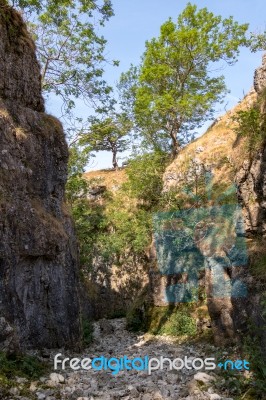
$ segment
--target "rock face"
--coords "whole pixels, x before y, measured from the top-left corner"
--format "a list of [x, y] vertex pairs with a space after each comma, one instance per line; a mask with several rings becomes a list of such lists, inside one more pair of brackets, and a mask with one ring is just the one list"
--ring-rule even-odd
[[35, 54], [35, 47], [19, 14], [1, 1], [0, 6], [0, 173], [0, 311], [1, 320], [0, 348], [47, 348], [80, 346], [80, 311], [78, 293], [77, 249], [72, 222], [64, 204], [64, 186], [66, 181], [68, 153], [62, 126], [58, 120], [44, 113], [44, 103], [41, 92], [40, 70]]
[[[189, 225], [185, 223], [184, 215], [205, 215], [195, 224], [194, 245], [204, 257], [204, 266], [202, 270], [209, 315], [211, 319], [215, 343], [221, 345], [234, 342], [239, 338], [237, 333], [246, 333], [250, 322], [256, 327], [257, 332], [266, 327], [262, 317], [262, 293], [264, 284], [253, 272], [253, 259], [266, 257], [263, 250], [266, 225], [266, 145], [262, 145], [261, 149], [253, 158], [245, 149], [245, 141], [237, 136], [234, 130], [234, 114], [240, 110], [246, 110], [255, 102], [266, 89], [266, 56], [264, 56], [262, 66], [256, 70], [254, 81], [255, 91], [251, 91], [239, 105], [215, 122], [202, 137], [196, 140], [183, 149], [166, 171], [164, 175], [164, 192], [174, 196], [177, 204], [176, 212], [166, 213], [159, 218], [167, 218], [171, 214], [174, 221], [166, 225], [165, 241], [166, 245], [157, 251], [166, 260], [173, 260], [173, 271], [176, 272], [177, 257], [186, 259], [184, 254], [176, 251], [177, 243], [180, 247], [185, 235], [189, 236]], [[161, 269], [161, 276], [155, 273], [152, 282], [153, 300], [155, 305], [162, 305], [176, 300], [189, 280], [182, 286], [185, 275], [183, 266], [189, 262], [185, 261], [182, 265], [182, 274], [164, 276], [165, 272]], [[231, 207], [238, 212], [240, 203], [241, 207], [240, 217], [229, 217]], [[176, 296], [166, 296], [169, 291], [169, 281]], [[266, 348], [266, 333], [262, 337], [262, 348]], [[177, 235], [182, 221], [183, 237]], [[193, 258], [192, 265], [201, 266], [199, 257], [196, 262]], [[257, 249], [256, 241], [259, 236], [261, 249]], [[261, 109], [265, 114], [265, 102], [261, 101]], [[170, 248], [170, 237], [177, 238]], [[242, 237], [249, 237], [248, 241], [242, 243]], [[201, 210], [212, 210], [208, 215]], [[196, 284], [200, 285], [200, 276]]]
[[[246, 228], [246, 232], [251, 235], [256, 234], [261, 234], [264, 236], [266, 233], [266, 145], [264, 144], [261, 151], [257, 153], [253, 159], [247, 160], [244, 162], [242, 167], [238, 172], [236, 178], [239, 200], [242, 205], [245, 219]], [[266, 53], [263, 57], [262, 66], [255, 71], [254, 80], [254, 87], [259, 96], [266, 90]], [[264, 100], [261, 105], [262, 112], [266, 114], [266, 105]]]
[[262, 66], [257, 69], [254, 76], [254, 87], [257, 93], [261, 94], [265, 89], [266, 87], [266, 55], [265, 53], [262, 59]]
[[[252, 159], [245, 161], [236, 176], [236, 182], [238, 190], [238, 198], [243, 210], [246, 234], [251, 241], [260, 241], [259, 251], [253, 251], [253, 258], [251, 253], [251, 258], [250, 262], [251, 266], [256, 263], [258, 259], [262, 259], [265, 254], [266, 218], [266, 144], [265, 139], [261, 149]], [[266, 306], [262, 304], [265, 297], [265, 272], [262, 278], [253, 273], [249, 278], [249, 298], [245, 305], [243, 302], [233, 302], [234, 312], [235, 317], [234, 319], [236, 327], [241, 330], [241, 325], [246, 318], [241, 318], [241, 314], [245, 313], [249, 317], [249, 321], [255, 326], [259, 336], [261, 349], [265, 360], [266, 360], [266, 331], [264, 314]], [[261, 111], [264, 117], [261, 124], [261, 128], [265, 133], [266, 115], [266, 104], [265, 97], [262, 96], [266, 89], [266, 53], [262, 60], [262, 66], [255, 71], [254, 80], [254, 86], [258, 95], [261, 99], [260, 103]], [[265, 269], [265, 260], [263, 264]]]

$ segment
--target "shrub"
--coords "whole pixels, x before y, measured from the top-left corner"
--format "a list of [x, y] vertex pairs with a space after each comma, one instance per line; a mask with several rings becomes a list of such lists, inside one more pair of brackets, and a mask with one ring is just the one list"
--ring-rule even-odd
[[82, 330], [83, 344], [86, 346], [90, 345], [93, 340], [93, 328], [92, 321], [91, 321], [87, 319], [82, 319]]
[[10, 355], [0, 352], [0, 374], [8, 379], [12, 378], [16, 376], [20, 376], [28, 378], [38, 378], [45, 373], [47, 369], [47, 365], [46, 365], [41, 362], [35, 357], [27, 355], [10, 354]]
[[161, 307], [153, 307], [150, 309], [148, 314], [147, 329], [150, 333], [157, 335], [168, 335], [177, 337], [182, 336], [195, 336], [197, 332], [196, 319], [191, 315], [192, 307], [194, 307], [190, 304], [181, 304], [177, 306], [172, 305]]

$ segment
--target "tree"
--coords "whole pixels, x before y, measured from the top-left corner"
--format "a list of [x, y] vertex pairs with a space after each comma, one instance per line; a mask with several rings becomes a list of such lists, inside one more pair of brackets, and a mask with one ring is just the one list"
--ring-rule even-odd
[[266, 51], [266, 30], [263, 32], [255, 33], [251, 33], [249, 40], [249, 45], [252, 52], [262, 51]]
[[83, 149], [76, 145], [73, 145], [69, 150], [68, 173], [68, 178], [66, 186], [66, 199], [68, 204], [72, 207], [77, 200], [86, 199], [88, 194], [88, 183], [84, 176], [85, 168], [87, 163], [90, 155], [87, 148]]
[[231, 18], [224, 19], [220, 16], [216, 16], [205, 8], [198, 10], [196, 6], [189, 3], [179, 16], [176, 24], [170, 19], [161, 26], [160, 36], [146, 42], [146, 48], [139, 68], [133, 67], [126, 73], [122, 75], [119, 86], [122, 98], [129, 107], [133, 104], [133, 109], [136, 126], [142, 133], [147, 141], [155, 147], [171, 148], [172, 156], [176, 155], [182, 145], [190, 139], [191, 133], [196, 126], [198, 127], [211, 117], [214, 111], [213, 106], [217, 101], [221, 101], [226, 90], [223, 76], [215, 76], [213, 72], [219, 62], [223, 60], [230, 64], [236, 62], [240, 45], [246, 45], [247, 41], [245, 34], [248, 28], [247, 24], [240, 25]]
[[150, 210], [158, 205], [161, 197], [163, 186], [163, 175], [170, 156], [160, 151], [150, 153], [139, 154], [129, 161], [129, 165], [126, 170], [127, 181], [124, 186], [128, 193], [139, 201], [145, 209]]
[[90, 119], [91, 125], [88, 133], [84, 135], [80, 140], [80, 144], [84, 146], [89, 146], [91, 151], [108, 151], [112, 152], [112, 164], [114, 169], [118, 169], [117, 157], [117, 153], [125, 151], [128, 148], [129, 142], [126, 136], [131, 130], [131, 125], [130, 121], [126, 118], [124, 114], [112, 114], [111, 116], [107, 116], [105, 119], [101, 120], [97, 117], [93, 117]]
[[14, 0], [11, 4], [20, 9], [24, 14], [37, 46], [37, 55], [41, 65], [42, 86], [45, 93], [54, 94], [61, 98], [63, 112], [69, 113], [75, 106], [75, 99], [80, 99], [95, 107], [98, 100], [104, 101], [104, 96], [108, 97], [111, 90], [102, 77], [103, 73], [103, 66], [105, 61], [104, 52], [106, 40], [97, 33], [98, 27], [103, 25], [113, 14], [110, 0], [43, 0]]
[[104, 207], [99, 204], [93, 204], [89, 202], [88, 197], [90, 188], [96, 183], [92, 180], [88, 181], [84, 177], [85, 168], [89, 157], [88, 148], [82, 149], [76, 144], [71, 147], [69, 152], [70, 154], [68, 166], [68, 180], [66, 186], [66, 200], [71, 209], [71, 213], [74, 220], [76, 233], [79, 243], [79, 251], [81, 271], [85, 275], [91, 267], [92, 263], [94, 249], [99, 233], [103, 231], [105, 226]]

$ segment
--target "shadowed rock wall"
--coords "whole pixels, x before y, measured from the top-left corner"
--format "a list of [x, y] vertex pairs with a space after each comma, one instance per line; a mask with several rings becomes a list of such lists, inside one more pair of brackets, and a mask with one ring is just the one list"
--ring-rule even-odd
[[56, 119], [44, 113], [44, 103], [41, 92], [40, 70], [35, 54], [35, 47], [19, 14], [0, 0], [0, 193], [0, 349], [33, 348], [79, 347], [80, 339], [80, 311], [78, 291], [78, 275], [77, 248], [72, 221], [64, 204], [64, 188], [67, 176], [68, 151], [61, 123]]

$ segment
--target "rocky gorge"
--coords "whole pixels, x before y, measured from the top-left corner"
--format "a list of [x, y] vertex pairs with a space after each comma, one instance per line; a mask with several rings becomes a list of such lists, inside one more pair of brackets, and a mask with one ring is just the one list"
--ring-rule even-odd
[[[65, 199], [65, 188], [67, 177], [68, 150], [65, 135], [60, 121], [46, 112], [41, 90], [40, 69], [35, 53], [35, 45], [20, 14], [0, 0], [0, 282], [0, 351], [10, 355], [26, 353], [35, 357], [44, 365], [49, 360], [50, 371], [37, 380], [17, 376], [8, 383], [0, 379], [0, 396], [9, 400], [53, 400], [57, 399], [100, 400], [130, 399], [155, 400], [173, 399], [190, 400], [231, 400], [236, 394], [237, 381], [241, 374], [226, 378], [218, 372], [199, 371], [183, 369], [177, 372], [166, 368], [148, 375], [146, 371], [122, 371], [115, 377], [108, 371], [52, 371], [53, 356], [59, 352], [70, 357], [123, 357], [153, 357], [185, 358], [210, 357], [223, 358], [240, 356], [238, 347], [251, 331], [258, 340], [261, 354], [265, 357], [266, 341], [264, 305], [265, 299], [265, 241], [266, 149], [264, 140], [256, 154], [247, 151], [247, 140], [235, 132], [235, 117], [238, 111], [249, 109], [265, 91], [266, 57], [256, 72], [254, 87], [237, 106], [218, 119], [203, 136], [186, 146], [166, 168], [163, 176], [162, 194], [170, 199], [158, 214], [162, 215], [182, 209], [242, 207], [242, 222], [225, 232], [230, 238], [245, 239], [247, 258], [223, 269], [223, 278], [231, 285], [241, 282], [247, 290], [248, 296], [212, 296], [213, 270], [210, 256], [208, 268], [198, 274], [199, 287], [205, 292], [195, 310], [183, 307], [182, 321], [188, 321], [194, 337], [179, 341], [168, 335], [129, 332], [128, 318], [118, 318], [115, 314], [131, 312], [132, 320], [141, 324], [152, 318], [152, 312], [162, 308], [167, 312], [159, 322], [160, 327], [178, 312], [176, 299], [166, 294], [179, 285], [186, 285], [188, 279], [186, 271], [166, 273], [158, 268], [158, 248], [153, 237], [141, 259], [128, 252], [123, 264], [107, 263], [99, 253], [94, 255], [94, 268], [90, 273], [90, 285], [82, 285], [79, 264], [79, 250], [72, 216]], [[102, 183], [92, 188], [88, 196], [88, 204], [93, 207], [104, 204], [106, 188]], [[91, 346], [84, 348], [82, 323], [86, 321], [93, 332]], [[226, 258], [233, 247], [225, 238], [218, 255]], [[198, 246], [195, 252], [202, 257], [208, 250], [206, 242]], [[204, 226], [199, 225], [193, 236], [197, 242]], [[120, 184], [112, 184], [111, 192], [119, 194]], [[261, 114], [265, 116], [265, 101], [260, 103]], [[242, 376], [248, 379], [250, 375], [248, 371], [242, 371]], [[213, 180], [206, 186], [206, 176]], [[129, 207], [137, 205], [134, 198]], [[116, 178], [121, 171], [114, 171]], [[220, 229], [224, 220], [218, 222]]]

